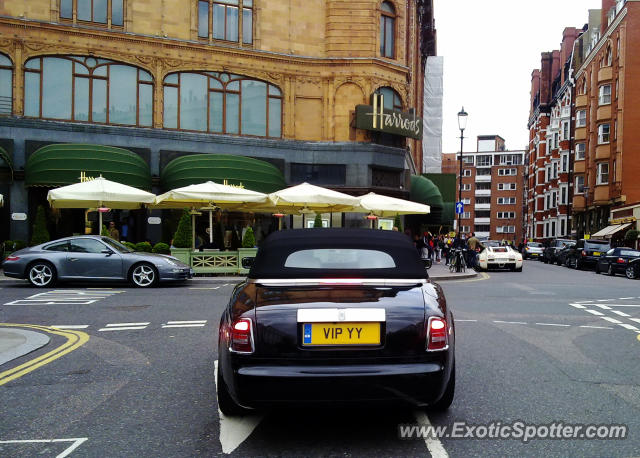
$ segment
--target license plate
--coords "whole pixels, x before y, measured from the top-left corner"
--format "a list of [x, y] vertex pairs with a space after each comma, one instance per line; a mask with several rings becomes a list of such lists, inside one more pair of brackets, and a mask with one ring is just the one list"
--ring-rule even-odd
[[376, 322], [368, 323], [303, 323], [303, 345], [308, 346], [327, 345], [331, 346], [340, 345], [380, 345], [380, 323]]
[[500, 262], [507, 262], [510, 260], [506, 258], [499, 258], [495, 261]]
[[531, 256], [538, 256], [538, 253], [531, 253]]
[[601, 252], [593, 252], [593, 255], [596, 256], [600, 256], [601, 254]]

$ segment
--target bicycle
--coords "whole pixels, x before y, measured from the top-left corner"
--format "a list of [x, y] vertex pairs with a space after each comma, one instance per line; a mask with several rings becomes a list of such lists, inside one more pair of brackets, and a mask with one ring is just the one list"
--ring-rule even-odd
[[466, 272], [466, 263], [464, 253], [467, 250], [461, 249], [453, 249], [454, 254], [451, 259], [449, 267], [450, 272]]

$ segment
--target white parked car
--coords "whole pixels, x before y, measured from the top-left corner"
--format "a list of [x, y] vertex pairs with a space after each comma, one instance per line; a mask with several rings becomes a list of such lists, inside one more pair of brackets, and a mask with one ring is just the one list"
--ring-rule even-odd
[[522, 272], [523, 258], [521, 254], [509, 246], [489, 246], [478, 254], [478, 261], [477, 265], [480, 270], [497, 269], [509, 269], [513, 271]]

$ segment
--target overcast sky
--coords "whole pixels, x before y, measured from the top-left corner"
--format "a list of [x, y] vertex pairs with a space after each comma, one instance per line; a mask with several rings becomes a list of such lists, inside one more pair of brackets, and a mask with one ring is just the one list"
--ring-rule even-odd
[[528, 142], [527, 122], [529, 115], [531, 72], [540, 66], [541, 53], [560, 48], [564, 27], [581, 27], [588, 21], [588, 9], [600, 9], [602, 0], [434, 0], [434, 11], [437, 33], [437, 54], [444, 57], [443, 146], [443, 153], [459, 152], [460, 145], [457, 115], [463, 105], [469, 115], [467, 127], [464, 133], [464, 152], [476, 151], [476, 136], [499, 134], [505, 139], [507, 148], [513, 150], [525, 149]]

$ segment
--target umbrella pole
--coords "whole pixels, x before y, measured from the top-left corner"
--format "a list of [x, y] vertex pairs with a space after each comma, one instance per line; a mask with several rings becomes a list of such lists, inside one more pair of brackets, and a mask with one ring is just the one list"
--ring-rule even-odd
[[102, 211], [101, 213], [98, 209], [99, 219], [99, 224], [98, 231], [98, 235], [102, 235]]
[[213, 223], [212, 210], [209, 210], [209, 243], [212, 244], [213, 242]]
[[195, 214], [192, 214], [191, 216], [192, 228], [192, 250], [195, 250]]

